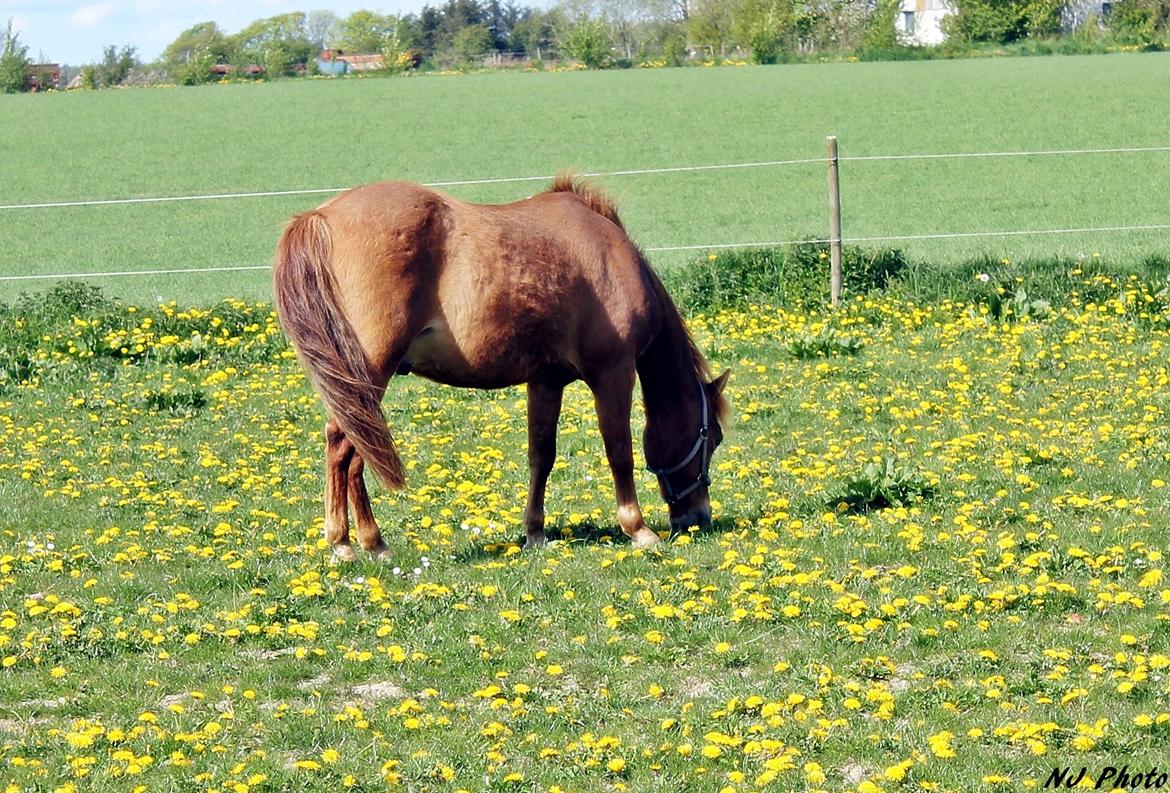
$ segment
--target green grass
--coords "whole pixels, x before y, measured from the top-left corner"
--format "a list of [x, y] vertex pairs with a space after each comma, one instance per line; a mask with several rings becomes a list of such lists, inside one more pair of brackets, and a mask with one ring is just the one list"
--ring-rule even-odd
[[[571, 165], [587, 171], [821, 157], [827, 133], [840, 136], [842, 155], [1094, 148], [1165, 145], [1164, 114], [1157, 100], [1170, 54], [1129, 55], [574, 73], [521, 73], [377, 80], [323, 81], [0, 97], [0, 155], [5, 163], [0, 203], [346, 186], [393, 177], [424, 181], [550, 174]], [[939, 232], [1080, 227], [1166, 223], [1164, 185], [1170, 181], [1170, 154], [843, 163], [844, 233], [858, 237]], [[287, 215], [319, 203], [321, 196], [167, 204], [5, 211], [0, 216], [0, 274], [21, 274], [265, 264]], [[634, 238], [645, 247], [789, 239], [825, 233], [825, 168], [816, 164], [775, 168], [607, 178]], [[906, 242], [907, 254], [945, 265], [982, 253], [1012, 257], [1099, 252], [1115, 261], [1170, 249], [1165, 232]], [[137, 300], [267, 296], [267, 274], [255, 272], [135, 278], [108, 282], [110, 290]], [[458, 197], [491, 202], [518, 199], [540, 188], [540, 182], [450, 188]], [[2, 282], [0, 296], [9, 297], [39, 284]], [[688, 260], [692, 254], [654, 254], [663, 268]]]
[[[611, 486], [587, 390], [569, 388], [547, 508], [554, 545], [532, 553], [518, 551], [526, 474], [523, 391], [456, 391], [409, 376], [392, 381], [385, 409], [410, 473], [408, 490], [374, 496], [394, 562], [335, 566], [321, 540], [321, 410], [264, 307], [232, 302], [209, 310], [134, 310], [72, 288], [0, 313], [0, 365], [0, 412], [0, 779], [37, 791], [75, 781], [78, 790], [170, 789], [353, 790], [446, 790], [855, 790], [864, 778], [886, 791], [1016, 789], [1042, 784], [1054, 766], [1147, 769], [1162, 762], [1170, 716], [1170, 588], [1164, 576], [1170, 493], [1168, 310], [1135, 276], [1067, 275], [1047, 314], [994, 316], [986, 300], [922, 302], [879, 293], [853, 299], [837, 314], [757, 305], [693, 315], [691, 326], [716, 367], [731, 366], [735, 427], [713, 461], [715, 528], [675, 538], [656, 551], [633, 551], [614, 526]], [[856, 355], [794, 357], [791, 343], [836, 335], [858, 340]], [[653, 527], [667, 527], [651, 475], [641, 471], [638, 484]]]

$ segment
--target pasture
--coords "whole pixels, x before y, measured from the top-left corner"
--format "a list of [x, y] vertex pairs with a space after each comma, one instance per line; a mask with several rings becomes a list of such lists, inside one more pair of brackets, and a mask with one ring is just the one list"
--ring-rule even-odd
[[[681, 296], [693, 334], [717, 371], [730, 366], [734, 424], [712, 467], [714, 524], [635, 551], [615, 527], [612, 486], [587, 389], [568, 388], [547, 504], [550, 546], [520, 552], [527, 478], [523, 390], [450, 390], [412, 376], [393, 379], [383, 407], [409, 473], [406, 491], [372, 493], [393, 562], [337, 565], [322, 537], [322, 410], [275, 323], [265, 271], [119, 279], [99, 283], [121, 303], [76, 285], [0, 282], [0, 323], [0, 791], [377, 791], [954, 791], [1040, 788], [1054, 767], [1146, 771], [1164, 762], [1170, 727], [1170, 586], [1164, 572], [1170, 509], [1170, 323], [1165, 232], [899, 242], [919, 263], [886, 290], [851, 294], [838, 312], [796, 302], [735, 302], [736, 278], [714, 280], [729, 300], [711, 308], [694, 267], [725, 267], [700, 251], [651, 255]], [[819, 157], [831, 131], [848, 155], [1165, 145], [1160, 91], [1170, 55], [364, 80], [0, 98], [1, 203], [341, 186], [387, 177], [434, 180], [727, 162]], [[1170, 153], [853, 163], [842, 165], [847, 236], [925, 232], [1164, 223]], [[284, 219], [322, 196], [0, 211], [0, 274], [266, 264]], [[776, 239], [823, 233], [826, 173], [819, 165], [609, 177], [633, 237], [647, 247]], [[505, 201], [540, 189], [538, 182], [452, 187], [470, 200]], [[638, 486], [649, 524], [666, 535], [667, 518], [652, 476], [639, 468]], [[55, 130], [57, 144], [26, 157], [27, 127]], [[1019, 259], [1068, 255], [1037, 271]]]
[[[1165, 145], [1164, 87], [1170, 54], [995, 59], [924, 63], [850, 63], [751, 68], [684, 69], [578, 73], [518, 73], [380, 80], [320, 81], [5, 97], [0, 114], [1, 204], [341, 187], [392, 178], [431, 181], [549, 175], [568, 166], [591, 172], [824, 157], [826, 134], [840, 136], [842, 156], [1055, 150]], [[1165, 224], [1170, 152], [1046, 157], [845, 162], [842, 166], [845, 235], [852, 237]], [[286, 217], [325, 200], [326, 194], [192, 202], [0, 211], [0, 275], [265, 265]], [[602, 182], [620, 201], [633, 237], [646, 248], [785, 240], [823, 235], [827, 230], [824, 164], [611, 177]], [[946, 265], [985, 251], [1009, 257], [1097, 252], [1114, 261], [1168, 251], [1165, 231], [906, 241], [910, 254]], [[103, 282], [116, 293], [142, 303], [268, 297], [268, 275], [258, 271], [119, 279]], [[525, 197], [543, 185], [543, 181], [450, 187], [457, 197], [494, 202]], [[693, 257], [693, 252], [660, 252], [650, 258], [667, 269]], [[0, 297], [11, 298], [37, 282], [0, 282]]]
[[[321, 411], [266, 306], [231, 300], [212, 309], [141, 309], [105, 303], [77, 289], [58, 290], [4, 323], [5, 377], [0, 382], [0, 773], [15, 790], [912, 790], [1018, 789], [1043, 783], [1054, 766], [1151, 768], [1162, 760], [1170, 717], [1167, 688], [1170, 587], [1165, 578], [1165, 528], [1170, 522], [1168, 309], [1141, 281], [1071, 270], [1072, 289], [1048, 312], [1021, 304], [997, 318], [986, 301], [922, 303], [893, 293], [854, 298], [838, 313], [759, 305], [692, 315], [692, 329], [716, 366], [732, 366], [736, 427], [714, 461], [713, 529], [685, 533], [650, 551], [632, 550], [613, 524], [611, 487], [587, 391], [578, 384], [567, 390], [559, 457], [549, 488], [550, 547], [519, 551], [526, 480], [523, 391], [460, 392], [407, 376], [393, 381], [385, 410], [410, 471], [407, 491], [374, 495], [394, 563], [335, 565], [321, 535]], [[652, 526], [667, 525], [649, 474], [638, 481]]]

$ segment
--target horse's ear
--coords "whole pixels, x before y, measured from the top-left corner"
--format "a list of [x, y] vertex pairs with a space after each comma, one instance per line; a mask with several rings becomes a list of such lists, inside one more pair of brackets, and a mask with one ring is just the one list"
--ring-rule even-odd
[[710, 387], [716, 395], [721, 395], [725, 389], [731, 373], [731, 369], [726, 369], [723, 373], [709, 384]]

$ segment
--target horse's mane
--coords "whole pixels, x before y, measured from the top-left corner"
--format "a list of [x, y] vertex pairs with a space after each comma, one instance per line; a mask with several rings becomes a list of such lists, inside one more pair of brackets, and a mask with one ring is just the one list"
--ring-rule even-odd
[[583, 178], [578, 176], [570, 171], [565, 171], [556, 175], [551, 185], [545, 192], [549, 193], [566, 192], [573, 193], [581, 199], [596, 213], [608, 219], [624, 231], [624, 226], [618, 214], [616, 204], [610, 197]]
[[[695, 343], [689, 330], [660, 277], [650, 264], [641, 248], [631, 241], [644, 274], [657, 295], [664, 314], [664, 325], [674, 331], [688, 346], [694, 371], [703, 384], [711, 382], [713, 377], [710, 365]], [[601, 190], [584, 179], [570, 172], [562, 172], [555, 177], [546, 193], [570, 192], [578, 196], [596, 213], [608, 219], [624, 231], [624, 226], [618, 214], [616, 202]], [[728, 420], [731, 406], [721, 392], [716, 398], [713, 407], [722, 424]]]
[[[675, 334], [683, 340], [689, 349], [691, 361], [696, 375], [704, 385], [711, 382], [714, 377], [709, 363], [694, 341], [691, 333], [658, 274], [649, 263], [641, 249], [637, 248], [640, 263], [646, 276], [659, 296], [665, 315], [664, 325], [674, 328]], [[723, 392], [719, 392], [715, 398], [712, 407], [721, 424], [725, 426], [730, 416], [730, 404]]]

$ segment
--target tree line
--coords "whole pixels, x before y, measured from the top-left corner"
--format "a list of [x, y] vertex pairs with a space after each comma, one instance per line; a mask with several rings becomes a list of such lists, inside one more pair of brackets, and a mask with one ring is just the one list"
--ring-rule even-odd
[[[90, 88], [121, 84], [135, 68], [159, 71], [170, 80], [186, 84], [206, 82], [234, 74], [273, 77], [314, 72], [318, 55], [327, 47], [357, 53], [382, 55], [387, 71], [482, 65], [488, 57], [530, 60], [568, 59], [596, 69], [650, 61], [677, 66], [694, 57], [742, 56], [758, 63], [773, 63], [813, 53], [875, 51], [894, 57], [907, 48], [894, 26], [902, 0], [564, 0], [548, 9], [522, 5], [513, 0], [449, 0], [403, 16], [363, 10], [342, 17], [330, 11], [290, 12], [256, 20], [235, 34], [226, 33], [214, 22], [199, 23], [179, 34], [155, 64], [141, 64], [133, 47], [106, 46], [101, 60], [82, 69], [82, 84]], [[1170, 0], [1115, 0], [1103, 16], [1092, 11], [1102, 7], [1093, 0], [950, 0], [954, 11], [944, 22], [949, 48], [1058, 37], [1075, 23], [1092, 34], [1137, 47], [1160, 48], [1166, 44], [1170, 18]], [[0, 92], [27, 90], [29, 60], [10, 20], [0, 45]]]

